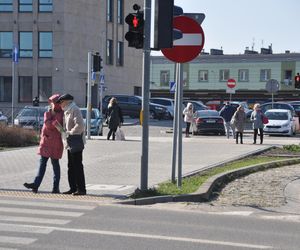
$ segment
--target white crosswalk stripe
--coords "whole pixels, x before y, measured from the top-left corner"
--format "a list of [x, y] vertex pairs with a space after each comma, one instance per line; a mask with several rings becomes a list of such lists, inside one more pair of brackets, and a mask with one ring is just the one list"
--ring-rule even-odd
[[84, 215], [85, 212], [93, 210], [96, 206], [88, 204], [84, 204], [72, 201], [42, 200], [8, 199], [0, 199], [0, 250], [15, 250], [21, 248], [25, 245], [29, 245], [36, 242], [42, 234], [43, 235], [49, 234], [60, 227], [69, 223], [74, 219]]

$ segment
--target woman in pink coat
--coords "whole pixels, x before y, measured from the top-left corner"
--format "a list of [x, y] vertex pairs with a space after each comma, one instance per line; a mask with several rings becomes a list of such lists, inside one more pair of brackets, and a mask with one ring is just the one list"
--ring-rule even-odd
[[48, 100], [50, 107], [49, 111], [45, 112], [44, 117], [44, 124], [41, 133], [41, 138], [39, 146], [38, 153], [41, 156], [39, 168], [37, 176], [35, 178], [33, 183], [24, 183], [25, 188], [32, 189], [33, 193], [37, 193], [39, 187], [43, 179], [46, 169], [47, 162], [50, 157], [53, 168], [54, 175], [53, 180], [53, 188], [52, 193], [59, 193], [60, 171], [60, 167], [59, 160], [62, 156], [63, 152], [63, 145], [61, 135], [59, 131], [59, 125], [62, 126], [63, 124], [63, 112], [59, 104], [55, 104], [60, 94], [56, 94], [51, 96]]

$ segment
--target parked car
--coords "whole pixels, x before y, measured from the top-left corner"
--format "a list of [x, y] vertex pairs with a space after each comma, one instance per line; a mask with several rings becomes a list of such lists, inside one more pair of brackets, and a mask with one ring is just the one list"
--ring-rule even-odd
[[249, 119], [253, 110], [249, 108], [248, 104], [247, 103], [247, 102], [231, 101], [230, 103], [235, 109], [236, 111], [237, 109], [240, 105], [244, 108], [244, 112], [246, 113], [246, 117]]
[[216, 134], [225, 135], [224, 121], [222, 117], [220, 116], [218, 111], [214, 110], [199, 110], [195, 112], [195, 124], [193, 124], [193, 135], [202, 134]]
[[[133, 118], [139, 118], [140, 116], [140, 112], [142, 108], [142, 97], [138, 96], [124, 95], [111, 95], [109, 96], [105, 96], [103, 100], [103, 114], [107, 113], [106, 112], [109, 101], [112, 97], [116, 98], [118, 103], [122, 110], [123, 116], [129, 116]], [[168, 119], [169, 117], [169, 113], [165, 106], [161, 106], [163, 105], [155, 104], [150, 102], [149, 105], [149, 117], [152, 119]]]
[[296, 124], [292, 116], [292, 114], [290, 110], [278, 109], [270, 109], [265, 112], [265, 115], [268, 117], [269, 123], [264, 125], [264, 132], [265, 134], [274, 135], [287, 135], [291, 136], [295, 135], [296, 131]]
[[[103, 116], [99, 110], [95, 108], [93, 108], [91, 112], [91, 124], [90, 131], [91, 135], [103, 135]], [[85, 124], [86, 124], [87, 109], [85, 108], [80, 108]]]
[[169, 113], [170, 118], [173, 119], [174, 117], [174, 111], [175, 107], [174, 100], [169, 98], [164, 98], [156, 97], [152, 97], [154, 98], [150, 98], [150, 102], [156, 104], [162, 105], [162, 106], [166, 107]]
[[0, 112], [0, 125], [7, 125], [8, 123], [8, 118], [4, 115], [3, 114], [1, 110]]
[[209, 108], [200, 101], [190, 100], [183, 100], [183, 104], [186, 108], [187, 104], [188, 103], [192, 103], [193, 105], [193, 109], [194, 111], [203, 110], [208, 110]]
[[297, 115], [299, 119], [300, 122], [300, 101], [290, 101], [292, 102], [288, 102], [288, 104], [292, 105], [293, 109], [294, 107], [295, 112]]
[[44, 114], [48, 109], [48, 107], [47, 107], [26, 106], [18, 113], [18, 114], [14, 120], [14, 125], [26, 128], [37, 129], [41, 129], [43, 125], [44, 121]]

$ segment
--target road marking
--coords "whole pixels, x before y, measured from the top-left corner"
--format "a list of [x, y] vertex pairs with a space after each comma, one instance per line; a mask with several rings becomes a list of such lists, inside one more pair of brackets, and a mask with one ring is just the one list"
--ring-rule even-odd
[[249, 216], [255, 212], [251, 211], [230, 211], [228, 212], [208, 212], [208, 214], [221, 215], [228, 215], [243, 216]]
[[4, 236], [0, 236], [0, 243], [4, 243], [17, 244], [21, 244], [25, 245], [26, 244], [30, 244], [36, 241], [38, 239], [33, 238], [23, 237], [18, 237]]
[[0, 231], [9, 232], [14, 232], [29, 233], [44, 234], [48, 234], [52, 232], [53, 230], [54, 229], [44, 228], [39, 228], [29, 227], [25, 225], [13, 224], [4, 223], [0, 223]]
[[0, 207], [0, 212], [18, 213], [27, 214], [32, 214], [37, 215], [35, 214], [44, 215], [50, 215], [59, 216], [78, 217], [82, 215], [83, 215], [83, 213], [77, 212], [72, 212], [66, 211], [68, 212], [63, 211], [47, 210], [32, 209], [22, 208], [3, 207]]
[[65, 209], [84, 210], [93, 210], [96, 206], [79, 205], [75, 204], [64, 204], [56, 202], [54, 203], [36, 201], [34, 202], [26, 201], [8, 200], [0, 200], [0, 204], [11, 205], [31, 206], [38, 207], [60, 208]]
[[89, 190], [94, 190], [111, 191], [123, 191], [125, 190], [134, 188], [136, 186], [128, 185], [114, 185], [98, 184], [86, 184], [86, 189]]
[[228, 246], [244, 248], [263, 249], [273, 249], [273, 247], [271, 246], [263, 245], [259, 245], [243, 243], [232, 242], [224, 241], [209, 240], [205, 239], [199, 239], [183, 237], [170, 236], [160, 235], [152, 235], [136, 233], [130, 233], [114, 231], [99, 230], [85, 229], [65, 228], [61, 228], [48, 226], [39, 226], [27, 225], [28, 227], [45, 228], [51, 229], [59, 231], [72, 232], [78, 233], [93, 234], [111, 236], [116, 236], [136, 238], [154, 239], [158, 240], [177, 241], [193, 243], [205, 244], [216, 245]]
[[298, 215], [263, 215], [259, 217], [265, 219], [270, 220], [280, 220], [294, 222], [300, 222], [300, 216]]
[[70, 220], [54, 219], [50, 219], [35, 217], [26, 217], [12, 216], [8, 216], [0, 215], [0, 221], [20, 222], [28, 222], [42, 224], [51, 224], [56, 225], [54, 224], [60, 225], [64, 225], [70, 222]]
[[18, 250], [15, 248], [6, 248], [0, 247], [0, 250]]

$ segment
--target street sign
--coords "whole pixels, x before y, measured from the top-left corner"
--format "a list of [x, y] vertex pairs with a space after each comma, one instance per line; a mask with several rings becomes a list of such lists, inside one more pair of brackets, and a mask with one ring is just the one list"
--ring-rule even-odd
[[102, 74], [100, 74], [100, 84], [104, 84], [105, 82], [105, 76]]
[[170, 82], [170, 92], [173, 93], [175, 92], [176, 87], [176, 83], [174, 82]]
[[229, 79], [228, 79], [227, 83], [227, 87], [232, 89], [235, 88], [236, 84], [236, 83], [235, 79], [231, 79], [233, 78]]
[[235, 94], [235, 89], [233, 88], [227, 88], [226, 91], [226, 93], [233, 94]]
[[174, 62], [181, 63], [189, 62], [198, 56], [198, 54], [202, 51], [204, 44], [205, 39], [203, 30], [197, 21], [189, 17], [183, 16], [178, 16], [173, 18], [173, 28], [180, 30], [182, 33], [182, 38], [174, 41], [173, 44], [173, 48], [167, 48], [161, 50], [165, 57]]
[[277, 93], [279, 89], [279, 83], [278, 81], [274, 79], [271, 79], [267, 81], [266, 85], [266, 89], [268, 92], [274, 94], [272, 93]]

